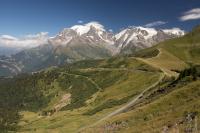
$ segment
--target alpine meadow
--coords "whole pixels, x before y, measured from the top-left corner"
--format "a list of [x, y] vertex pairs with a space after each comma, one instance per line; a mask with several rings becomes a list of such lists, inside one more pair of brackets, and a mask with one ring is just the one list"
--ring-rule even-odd
[[18, 0], [14, 1], [10, 0], [0, 0], [0, 16], [2, 19], [0, 23], [0, 133], [200, 133], [200, 2], [196, 0], [171, 0], [165, 1], [153, 0], [148, 2], [144, 0], [121, 0], [117, 1], [111, 0], [87, 0], [83, 1], [79, 0]]

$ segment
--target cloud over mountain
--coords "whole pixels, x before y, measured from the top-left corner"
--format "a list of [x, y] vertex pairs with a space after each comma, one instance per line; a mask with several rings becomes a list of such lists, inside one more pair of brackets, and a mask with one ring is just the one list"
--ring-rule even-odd
[[43, 44], [46, 44], [48, 40], [48, 33], [46, 32], [40, 32], [42, 33], [34, 34], [27, 35], [21, 38], [14, 37], [9, 35], [1, 35], [0, 38], [0, 45], [1, 47], [18, 48], [31, 48], [36, 47]]
[[154, 21], [156, 22], [152, 22], [145, 25], [145, 27], [154, 27], [166, 24], [168, 22], [160, 21]]
[[193, 20], [200, 19], [200, 8], [196, 8], [192, 9], [184, 13], [182, 17], [181, 15], [180, 19], [179, 17], [180, 21], [184, 21]]

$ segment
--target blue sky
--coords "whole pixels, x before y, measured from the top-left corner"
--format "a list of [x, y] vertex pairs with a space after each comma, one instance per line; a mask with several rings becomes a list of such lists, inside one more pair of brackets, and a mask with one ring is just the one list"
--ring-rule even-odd
[[50, 35], [54, 35], [64, 28], [69, 27], [73, 25], [78, 24], [78, 21], [85, 23], [92, 21], [97, 21], [104, 25], [107, 29], [111, 29], [115, 32], [119, 31], [119, 29], [129, 26], [142, 26], [152, 22], [161, 21], [153, 24], [160, 25], [156, 28], [166, 28], [179, 27], [185, 30], [189, 31], [194, 25], [200, 24], [200, 20], [196, 11], [197, 18], [193, 19], [180, 20], [180, 16], [188, 15], [192, 9], [200, 9], [200, 0], [0, 0], [0, 35], [5, 34], [11, 35], [19, 37], [28, 34], [34, 34], [40, 32], [49, 32]]

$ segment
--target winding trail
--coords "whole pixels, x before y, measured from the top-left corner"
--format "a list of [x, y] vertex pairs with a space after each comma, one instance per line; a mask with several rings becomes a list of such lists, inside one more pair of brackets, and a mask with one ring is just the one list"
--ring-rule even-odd
[[163, 73], [161, 73], [160, 76], [159, 80], [150, 86], [148, 87], [144, 90], [137, 96], [135, 97], [129, 102], [125, 105], [118, 109], [113, 112], [112, 112], [104, 117], [93, 124], [86, 127], [80, 129], [78, 132], [80, 132], [85, 129], [93, 127], [109, 118], [116, 115], [121, 113], [125, 111], [136, 104], [138, 101], [139, 100], [144, 96], [145, 92], [146, 92], [151, 89], [155, 87], [161, 82], [162, 82], [162, 81], [166, 75]]
[[155, 87], [161, 82], [162, 82], [163, 78], [164, 80], [165, 74], [161, 73], [161, 75], [158, 81], [153, 84], [152, 85], [148, 87], [144, 90], [137, 96], [129, 102], [124, 106], [116, 110], [105, 117], [101, 119], [97, 122], [93, 125], [95, 125], [115, 115], [116, 115], [125, 111], [132, 106], [140, 99], [143, 97], [144, 93], [151, 89]]
[[136, 59], [149, 65], [155, 68], [156, 68], [160, 69], [163, 73], [169, 77], [173, 76], [172, 75], [170, 70], [163, 68], [153, 63], [152, 63], [149, 61], [145, 59], [141, 58], [136, 58]]
[[68, 73], [62, 73], [65, 74], [73, 76], [81, 77], [86, 79], [94, 85], [95, 85], [95, 86], [98, 90], [102, 90], [102, 88], [94, 81], [90, 78], [86, 76], [76, 74]]
[[160, 57], [161, 59], [161, 57], [163, 53], [163, 49], [161, 48], [156, 49], [160, 52], [155, 56], [150, 58], [146, 58], [134, 57], [130, 57], [133, 58], [144, 63], [149, 65], [162, 71], [166, 76], [171, 77], [177, 77], [178, 75], [179, 74], [166, 68], [158, 64], [153, 62], [152, 60], [155, 60], [153, 59], [158, 60]]
[[[161, 82], [162, 82], [165, 77], [165, 76], [169, 76], [170, 77], [174, 75], [171, 75], [169, 71], [171, 70], [167, 70], [148, 61], [148, 60], [142, 58], [130, 57], [133, 58], [139, 61], [144, 62], [144, 63], [149, 65], [155, 68], [157, 68], [161, 70], [163, 72], [160, 75], [160, 77], [157, 82], [156, 82], [150, 86], [148, 87], [144, 90], [138, 95], [135, 97], [129, 102], [125, 105], [114, 111], [102, 118], [93, 124], [82, 128], [77, 132], [79, 132], [83, 131], [85, 129], [93, 127], [102, 122], [108, 119], [109, 118], [121, 113], [125, 111], [136, 104], [144, 95], [145, 93], [146, 92], [151, 89], [155, 87]], [[159, 54], [156, 56], [151, 58], [156, 58], [160, 56], [161, 52], [161, 51], [162, 50], [158, 49], [159, 50]]]

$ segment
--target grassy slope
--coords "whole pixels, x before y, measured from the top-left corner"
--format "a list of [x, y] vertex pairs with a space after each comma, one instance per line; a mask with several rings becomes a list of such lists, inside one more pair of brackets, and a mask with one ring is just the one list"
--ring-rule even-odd
[[[85, 70], [81, 69], [67, 70], [65, 67], [60, 70], [63, 73], [72, 73], [76, 75], [80, 75], [88, 78], [96, 83], [102, 90], [98, 91], [98, 93], [94, 93], [97, 97], [87, 104], [83, 104], [83, 106], [79, 106], [77, 110], [75, 107], [72, 111], [68, 110], [68, 107], [50, 117], [38, 117], [37, 113], [33, 113], [21, 111], [24, 116], [21, 120], [20, 125], [24, 127], [19, 131], [24, 132], [28, 132], [36, 130], [36, 131], [41, 132], [74, 132], [80, 128], [91, 124], [104, 116], [110, 112], [118, 108], [127, 102], [132, 98], [144, 90], [144, 89], [158, 80], [160, 72], [153, 68], [141, 62], [131, 58], [112, 58], [114, 59], [104, 60], [97, 66], [95, 64], [94, 66], [102, 68], [108, 68], [103, 70], [96, 68], [85, 69]], [[64, 84], [66, 79], [72, 79], [68, 77], [64, 77], [62, 81]], [[61, 88], [67, 88], [70, 86], [62, 85]], [[90, 91], [87, 89], [92, 89], [92, 87], [87, 87], [85, 91]], [[80, 96], [80, 92], [78, 92], [75, 96]], [[127, 69], [119, 69], [118, 70], [119, 66]], [[86, 113], [93, 111], [93, 114], [88, 114]], [[73, 80], [76, 82], [73, 85], [77, 84], [77, 80]], [[80, 64], [76, 64], [80, 69]], [[109, 102], [113, 100], [115, 102]], [[88, 98], [93, 98], [89, 96]], [[53, 105], [52, 103], [49, 105]], [[97, 108], [101, 108], [100, 110]], [[47, 107], [50, 108], [50, 106]]]
[[159, 47], [161, 47], [165, 49], [177, 57], [186, 62], [191, 63], [199, 64], [200, 62], [200, 41], [199, 28], [196, 29], [192, 31], [192, 32], [181, 38], [176, 39], [165, 42], [158, 46]]
[[[164, 128], [172, 132], [183, 132], [190, 129], [194, 131], [195, 129], [195, 124], [199, 123], [198, 117], [199, 117], [200, 102], [199, 99], [200, 95], [200, 90], [199, 88], [200, 84], [200, 80], [194, 81], [188, 81], [187, 77], [184, 81], [175, 86], [169, 87], [173, 90], [165, 94], [165, 84], [161, 85], [159, 88], [155, 88], [155, 90], [163, 87], [160, 96], [147, 100], [146, 104], [142, 104], [127, 112], [113, 117], [92, 128], [86, 128], [86, 132], [94, 132], [94, 128], [96, 132], [100, 132], [104, 131], [111, 132], [115, 132], [115, 131], [128, 133], [126, 132], [137, 133], [144, 132], [148, 133], [153, 132], [161, 132]], [[183, 37], [167, 41], [148, 49], [140, 51], [140, 52], [135, 54], [135, 56], [140, 57], [139, 60], [143, 61], [155, 67], [159, 68], [169, 74], [173, 75], [172, 70], [180, 71], [184, 69], [189, 67], [190, 64], [196, 65], [199, 64], [200, 54], [200, 27], [198, 27], [190, 33]], [[197, 119], [193, 118], [189, 123], [187, 119], [187, 116], [193, 114], [197, 114]], [[160, 54], [156, 51], [159, 50]]]
[[[172, 67], [176, 66], [176, 70], [177, 68], [176, 64], [175, 66], [174, 64], [168, 65], [168, 58], [170, 58], [173, 56], [174, 56], [184, 62], [187, 63], [199, 64], [200, 62], [200, 27], [196, 27], [194, 30], [183, 37], [169, 40], [161, 43], [153, 47], [140, 51], [134, 55], [141, 57], [150, 57], [156, 53], [156, 49], [160, 49], [168, 54], [168, 56], [166, 57], [160, 58], [159, 62], [165, 62], [165, 65], [172, 66]], [[180, 63], [180, 67], [182, 67], [181, 65]], [[169, 55], [170, 54], [172, 55]], [[171, 59], [170, 60], [171, 62]]]
[[[184, 86], [179, 87], [179, 86], [175, 87], [173, 91], [167, 95], [160, 97], [152, 102], [139, 107], [126, 113], [124, 113], [114, 117], [106, 122], [106, 123], [110, 123], [111, 126], [114, 123], [126, 122], [127, 126], [126, 126], [116, 129], [120, 132], [129, 133], [136, 133], [143, 132], [141, 133], [159, 132], [163, 131], [163, 128], [167, 126], [171, 126], [170, 131], [177, 129], [180, 131], [178, 132], [184, 132], [184, 130], [191, 124], [193, 128], [194, 126], [194, 120], [190, 123], [185, 122], [187, 114], [197, 112], [199, 112], [200, 106], [200, 100], [199, 102], [200, 94], [200, 82], [199, 80], [197, 81], [191, 82]], [[106, 130], [102, 124], [96, 127], [102, 127], [102, 130]], [[178, 124], [176, 127], [175, 125], [183, 120], [183, 124]], [[199, 123], [200, 122], [198, 119], [197, 123]], [[196, 116], [199, 118], [200, 115]]]
[[[173, 70], [180, 71], [189, 66], [188, 63], [197, 64], [199, 63], [199, 29], [196, 30], [182, 38], [175, 39], [164, 42], [159, 45], [143, 51], [137, 56], [146, 58], [139, 59], [124, 57], [118, 57], [105, 60], [87, 61], [81, 61], [65, 68], [59, 68], [45, 76], [41, 76], [42, 78], [38, 81], [40, 90], [42, 90], [41, 95], [45, 102], [41, 99], [42, 106], [37, 106], [38, 101], [32, 101], [34, 104], [25, 110], [21, 110], [22, 117], [19, 124], [21, 127], [19, 131], [22, 132], [59, 132], [74, 132], [81, 128], [87, 127], [118, 108], [123, 106], [135, 96], [142, 92], [146, 88], [156, 82], [159, 78], [160, 73], [159, 69], [172, 76], [174, 76]], [[190, 82], [184, 86], [173, 86], [171, 91], [168, 93], [155, 99], [149, 100], [150, 103], [142, 104], [134, 108], [136, 109], [115, 116], [111, 119], [108, 119], [109, 123], [102, 123], [104, 129], [108, 130], [113, 128], [112, 124], [117, 122], [117, 129], [120, 132], [153, 132], [160, 131], [164, 126], [173, 125], [180, 119], [184, 119], [186, 114], [199, 110], [199, 100], [197, 100], [199, 96], [199, 80], [194, 82]], [[39, 117], [38, 114], [41, 110], [51, 110], [53, 105], [66, 93], [72, 94], [72, 103], [61, 111], [56, 113], [51, 116], [43, 117]], [[101, 124], [100, 128], [94, 127], [96, 133], [99, 128], [101, 131]], [[170, 81], [162, 84], [161, 86], [167, 85]], [[53, 77], [57, 73], [58, 77]], [[32, 109], [34, 109], [37, 107], [34, 113]], [[28, 80], [25, 85], [30, 83]], [[121, 124], [125, 121], [125, 125]]]
[[165, 49], [161, 48], [157, 49], [159, 50], [159, 54], [155, 57], [150, 58], [146, 59], [138, 58], [141, 60], [155, 67], [159, 68], [163, 71], [164, 71], [166, 75], [171, 76], [177, 76], [177, 73], [173, 71], [179, 71], [183, 70], [189, 66], [183, 61], [178, 58], [172, 54], [168, 52]]

